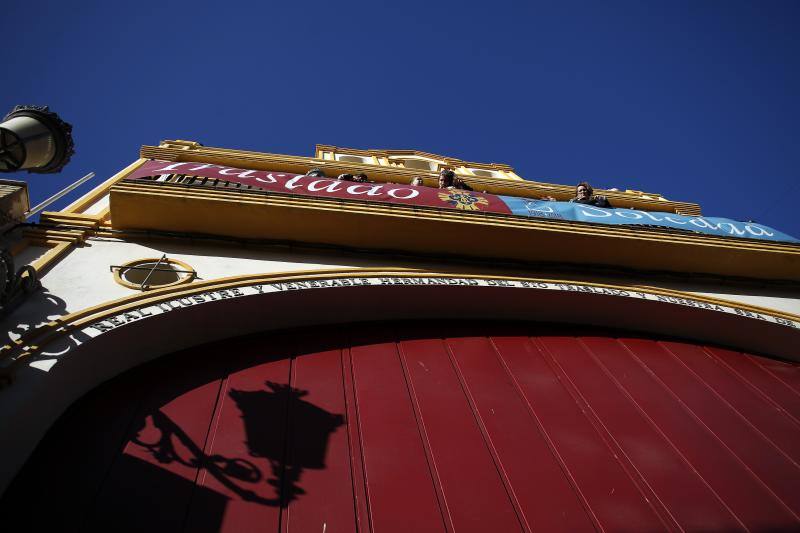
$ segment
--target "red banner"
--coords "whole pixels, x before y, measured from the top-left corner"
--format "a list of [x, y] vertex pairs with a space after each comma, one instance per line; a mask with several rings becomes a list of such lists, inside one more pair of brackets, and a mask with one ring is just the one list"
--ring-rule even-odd
[[197, 176], [243, 184], [268, 191], [308, 196], [385, 202], [397, 204], [423, 206], [471, 211], [480, 211], [507, 214], [511, 214], [510, 209], [500, 198], [494, 195], [460, 190], [386, 183], [361, 183], [342, 181], [332, 178], [313, 177], [283, 172], [248, 170], [196, 162], [174, 162], [151, 160], [132, 173], [128, 178], [139, 179], [166, 176], [172, 174]]

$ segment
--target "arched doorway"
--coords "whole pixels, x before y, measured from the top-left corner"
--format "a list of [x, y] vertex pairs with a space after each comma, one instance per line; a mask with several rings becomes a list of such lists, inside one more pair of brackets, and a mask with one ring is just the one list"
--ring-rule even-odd
[[29, 530], [178, 531], [372, 531], [663, 530], [796, 529], [800, 521], [800, 365], [691, 343], [561, 327], [428, 321], [293, 330], [231, 339], [185, 350], [141, 366], [97, 388], [74, 405], [50, 431], [0, 502], [0, 518]]

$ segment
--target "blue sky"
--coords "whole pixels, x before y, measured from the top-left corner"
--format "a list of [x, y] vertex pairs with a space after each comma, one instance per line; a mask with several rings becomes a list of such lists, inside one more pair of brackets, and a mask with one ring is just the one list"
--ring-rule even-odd
[[[475, 161], [508, 163], [524, 178], [570, 184], [586, 178], [594, 185], [660, 192], [670, 199], [699, 202], [705, 215], [758, 221], [800, 238], [797, 198], [800, 194], [800, 1], [672, 1], [467, 3], [406, 2], [387, 7], [376, 3], [175, 3], [6, 2], [0, 26], [5, 51], [0, 113], [19, 103], [47, 104], [73, 125], [77, 152], [65, 171], [57, 175], [9, 174], [29, 181], [33, 204], [90, 171], [96, 171], [95, 185], [138, 157], [138, 146], [172, 138], [196, 140], [206, 145], [310, 156], [316, 143], [361, 148], [413, 148]], [[75, 193], [54, 207], [65, 206]]]

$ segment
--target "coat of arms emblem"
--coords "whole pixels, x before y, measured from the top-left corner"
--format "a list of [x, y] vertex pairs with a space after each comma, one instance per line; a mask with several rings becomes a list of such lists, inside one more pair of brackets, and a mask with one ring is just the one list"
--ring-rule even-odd
[[463, 191], [449, 191], [447, 192], [440, 192], [438, 195], [441, 200], [460, 210], [469, 210], [473, 211], [480, 210], [480, 205], [488, 206], [489, 202], [486, 198]]

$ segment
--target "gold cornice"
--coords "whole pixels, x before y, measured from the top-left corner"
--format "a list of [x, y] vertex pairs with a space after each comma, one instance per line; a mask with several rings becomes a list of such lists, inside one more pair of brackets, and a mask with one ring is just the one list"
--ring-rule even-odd
[[525, 263], [564, 263], [586, 266], [613, 266], [625, 269], [739, 277], [763, 280], [800, 281], [800, 245], [672, 232], [644, 227], [636, 228], [439, 209], [337, 199], [300, 197], [291, 195], [236, 189], [193, 188], [168, 183], [158, 184], [130, 180], [115, 185], [111, 192], [112, 225], [117, 230], [156, 230], [216, 235], [237, 238], [345, 246], [349, 248], [408, 252], [428, 256], [446, 256], [518, 261]]
[[88, 230], [97, 228], [102, 221], [103, 216], [80, 213], [58, 212], [45, 211], [41, 213], [40, 219], [40, 223], [45, 224], [60, 224], [83, 227]]
[[800, 253], [800, 246], [796, 244], [725, 237], [696, 233], [685, 233], [646, 226], [635, 227], [605, 225], [566, 220], [517, 217], [512, 215], [454, 210], [423, 206], [412, 206], [347, 199], [301, 196], [257, 190], [244, 190], [239, 188], [187, 187], [179, 184], [129, 180], [112, 187], [112, 192], [121, 191], [143, 194], [153, 194], [165, 197], [206, 199], [241, 204], [294, 207], [314, 209], [332, 209], [355, 213], [393, 215], [419, 218], [426, 213], [436, 219], [469, 224], [486, 223], [502, 227], [531, 227], [542, 230], [564, 231], [582, 235], [617, 236], [675, 242], [695, 242], [734, 249], [751, 248], [766, 251], [792, 250]]
[[82, 244], [85, 239], [85, 232], [78, 230], [63, 230], [38, 227], [33, 228], [26, 228], [23, 232], [23, 237], [27, 238], [33, 245], [48, 245], [42, 243], [53, 243], [64, 242], [74, 244]]
[[[314, 167], [322, 168], [330, 175], [363, 172], [368, 174], [372, 180], [383, 182], [409, 183], [414, 176], [428, 177], [428, 183], [434, 183], [438, 173], [424, 170], [336, 161], [318, 158], [206, 147], [181, 141], [179, 145], [174, 141], [165, 141], [159, 146], [141, 146], [140, 157], [173, 161], [194, 161], [248, 169], [281, 171], [301, 174]], [[476, 190], [494, 194], [533, 198], [551, 196], [562, 201], [574, 197], [574, 186], [530, 181], [468, 176], [464, 179]], [[643, 198], [640, 194], [596, 189], [597, 193], [607, 196], [614, 206], [697, 216], [701, 214], [699, 205], [693, 203]], [[370, 151], [363, 151], [368, 155], [375, 155]], [[506, 170], [501, 165], [497, 170]]]

